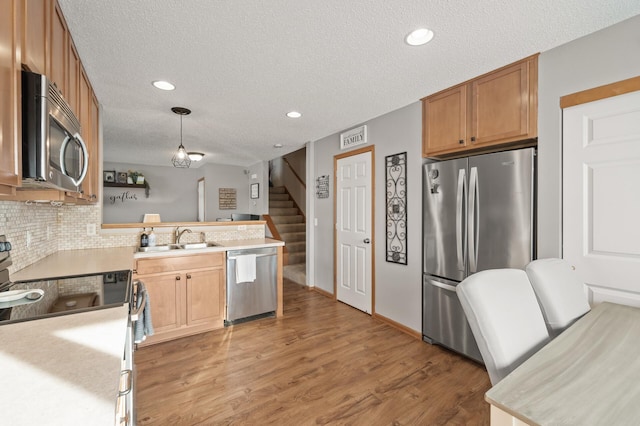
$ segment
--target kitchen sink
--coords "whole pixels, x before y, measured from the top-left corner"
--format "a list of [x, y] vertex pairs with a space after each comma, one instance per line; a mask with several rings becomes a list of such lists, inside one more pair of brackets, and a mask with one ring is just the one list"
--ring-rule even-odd
[[201, 243], [192, 243], [182, 244], [183, 248], [186, 249], [197, 249], [204, 248], [220, 246], [216, 243], [212, 242], [203, 242]]
[[200, 243], [173, 244], [159, 245], [152, 247], [138, 247], [136, 251], [143, 252], [157, 252], [174, 250], [193, 249], [199, 249], [219, 246], [219, 244], [212, 242], [204, 242]]
[[159, 245], [151, 247], [139, 247], [136, 249], [140, 252], [154, 252], [165, 251], [181, 249], [183, 248], [182, 245], [178, 244], [168, 244], [164, 245]]

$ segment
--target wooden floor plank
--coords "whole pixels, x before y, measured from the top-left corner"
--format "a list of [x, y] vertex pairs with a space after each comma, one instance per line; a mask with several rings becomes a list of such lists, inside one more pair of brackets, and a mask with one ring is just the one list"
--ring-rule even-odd
[[247, 425], [269, 424], [290, 425], [489, 425], [489, 407], [483, 398], [490, 385], [487, 373], [481, 366], [456, 354], [420, 341], [359, 311], [286, 280], [284, 318], [267, 318], [143, 348], [135, 353], [137, 373], [137, 420], [140, 425]]

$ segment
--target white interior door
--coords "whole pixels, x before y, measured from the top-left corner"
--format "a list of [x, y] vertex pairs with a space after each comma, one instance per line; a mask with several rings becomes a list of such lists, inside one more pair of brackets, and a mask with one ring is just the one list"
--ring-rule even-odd
[[337, 299], [367, 313], [372, 313], [372, 182], [373, 176], [371, 151], [338, 159], [336, 163], [336, 278], [336, 295]]
[[591, 304], [595, 304], [604, 301], [640, 306], [640, 91], [626, 94], [563, 109], [563, 257], [576, 267], [586, 283]]

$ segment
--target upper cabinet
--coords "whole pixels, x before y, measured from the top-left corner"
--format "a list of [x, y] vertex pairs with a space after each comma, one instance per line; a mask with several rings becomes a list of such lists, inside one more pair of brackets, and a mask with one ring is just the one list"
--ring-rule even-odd
[[472, 151], [487, 151], [501, 148], [515, 144], [522, 145], [533, 144], [537, 135], [537, 54], [465, 83], [427, 97], [423, 99], [423, 156], [437, 158], [453, 157]]
[[15, 195], [15, 188], [20, 185], [21, 176], [20, 151], [21, 129], [20, 112], [21, 106], [20, 87], [20, 51], [19, 47], [20, 27], [20, 0], [7, 0], [2, 2], [0, 10], [0, 195]]
[[49, 27], [49, 8], [52, 4], [47, 0], [22, 0], [22, 42], [21, 46], [22, 54], [22, 62], [30, 71], [41, 74], [47, 74], [47, 43], [49, 39], [47, 31]]
[[65, 19], [57, 2], [55, 1], [51, 15], [51, 24], [49, 41], [50, 45], [49, 70], [47, 74], [49, 78], [57, 87], [61, 92], [64, 98], [68, 100], [68, 92], [66, 83], [67, 79], [67, 67], [68, 43], [69, 37]]
[[[86, 203], [98, 202], [99, 184], [100, 153], [99, 104], [83, 67], [62, 11], [57, 1], [47, 0], [10, 0], [0, 2], [0, 199], [28, 200], [33, 198]], [[73, 193], [33, 188], [21, 188], [21, 68], [45, 75], [54, 83], [80, 122], [82, 136], [87, 146], [89, 161], [87, 176], [82, 186], [82, 193]]]

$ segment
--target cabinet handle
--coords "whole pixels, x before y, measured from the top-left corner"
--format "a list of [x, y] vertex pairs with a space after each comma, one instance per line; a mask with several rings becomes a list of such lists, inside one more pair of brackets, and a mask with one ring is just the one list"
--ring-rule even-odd
[[181, 278], [178, 274], [178, 276], [176, 276], [176, 280], [178, 281], [182, 279]]
[[191, 279], [191, 274], [187, 274], [186, 277], [187, 279]]
[[459, 144], [464, 144], [464, 140], [462, 139], [460, 139], [459, 142]]
[[471, 138], [472, 143], [473, 142], [476, 141], [476, 137], [474, 136], [472, 137]]

